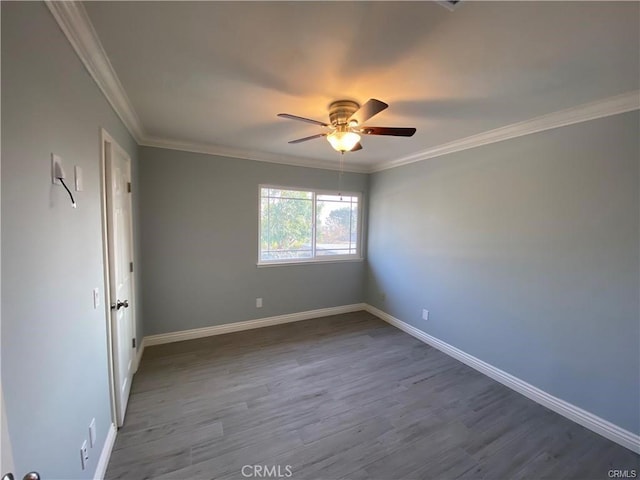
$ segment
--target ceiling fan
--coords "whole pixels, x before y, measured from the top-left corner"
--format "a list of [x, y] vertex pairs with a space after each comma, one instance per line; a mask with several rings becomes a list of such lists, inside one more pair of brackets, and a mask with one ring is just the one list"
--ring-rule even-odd
[[318, 138], [325, 137], [335, 150], [343, 154], [348, 151], [355, 152], [363, 148], [360, 142], [361, 135], [381, 135], [411, 137], [416, 132], [416, 128], [384, 127], [363, 126], [365, 122], [387, 108], [388, 104], [376, 99], [370, 99], [361, 106], [356, 102], [348, 100], [338, 100], [329, 105], [329, 114], [330, 124], [286, 113], [279, 113], [278, 117], [301, 121], [320, 126], [330, 131], [290, 141], [288, 143], [295, 144]]

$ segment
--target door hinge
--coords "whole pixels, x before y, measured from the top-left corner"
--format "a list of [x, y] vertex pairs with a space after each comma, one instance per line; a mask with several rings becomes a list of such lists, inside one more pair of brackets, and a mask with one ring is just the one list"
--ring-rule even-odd
[[136, 340], [134, 337], [132, 340], [132, 348], [136, 348]]
[[133, 273], [133, 262], [130, 262], [130, 273]]
[[130, 193], [131, 193], [132, 189], [131, 191], [131, 182], [128, 182], [127, 185], [127, 192]]

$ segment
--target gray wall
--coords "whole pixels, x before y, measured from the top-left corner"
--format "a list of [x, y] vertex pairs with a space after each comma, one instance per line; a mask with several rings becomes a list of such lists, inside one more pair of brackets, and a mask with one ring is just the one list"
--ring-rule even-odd
[[[142, 249], [137, 248], [143, 303], [137, 308], [148, 335], [366, 301], [443, 340], [572, 403], [638, 433], [640, 304], [638, 112], [541, 133], [367, 176], [347, 173], [344, 188], [366, 193], [371, 180], [368, 270], [363, 262], [256, 268], [258, 184], [265, 183], [332, 189], [338, 184], [336, 172], [149, 148], [139, 149], [86, 72], [43, 3], [2, 3], [2, 190], [1, 194], [2, 382], [17, 474], [36, 468], [46, 478], [84, 478], [93, 474], [110, 422], [104, 310], [92, 308], [91, 289], [99, 286], [104, 301], [99, 179], [99, 127], [103, 127], [132, 155], [134, 172], [134, 209], [140, 199]], [[50, 185], [50, 152], [61, 154], [68, 174], [76, 164], [84, 169], [85, 191], [77, 194], [79, 209], [72, 210], [63, 188]], [[98, 443], [90, 452], [89, 470], [81, 472], [78, 451], [92, 417], [97, 419]], [[429, 323], [418, 320], [423, 306], [432, 311]], [[255, 297], [264, 297], [264, 308], [255, 309]]]
[[[229, 158], [154, 148], [142, 147], [140, 151], [141, 205], [141, 236], [143, 255], [142, 301], [145, 314], [145, 335], [170, 332], [297, 312], [363, 302], [364, 264], [360, 262], [265, 267], [257, 268], [258, 230], [258, 185], [265, 184], [330, 189], [338, 188], [338, 172]], [[344, 173], [343, 190], [364, 192], [366, 202], [368, 175]], [[263, 297], [263, 308], [257, 309], [254, 302], [257, 297]]]
[[[638, 140], [639, 120], [638, 111], [531, 135], [377, 173], [371, 176], [367, 302], [478, 358], [635, 433], [640, 433], [639, 398], [640, 359], [639, 158]], [[431, 311], [427, 322], [421, 320], [421, 308]]]
[[[2, 184], [1, 197], [2, 221], [2, 381], [18, 479], [31, 469], [38, 470], [45, 479], [67, 479], [92, 477], [111, 422], [107, 362], [106, 318], [104, 300], [99, 160], [100, 156], [100, 127], [104, 127], [131, 155], [135, 173], [137, 147], [94, 83], [43, 3], [1, 2], [2, 28]], [[68, 177], [72, 180], [74, 164], [82, 167], [84, 175], [84, 191], [76, 193], [78, 208], [73, 210], [64, 188], [51, 185], [50, 152], [61, 155]], [[88, 470], [81, 472], [79, 450], [93, 416], [97, 423], [97, 445], [91, 449]], [[93, 310], [92, 288], [100, 287], [103, 307]]]

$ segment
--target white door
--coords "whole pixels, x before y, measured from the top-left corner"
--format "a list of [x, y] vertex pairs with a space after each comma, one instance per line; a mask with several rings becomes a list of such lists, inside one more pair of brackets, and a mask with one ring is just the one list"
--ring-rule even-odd
[[130, 192], [130, 182], [131, 178], [130, 159], [124, 150], [112, 141], [107, 141], [105, 145], [106, 212], [107, 224], [109, 271], [109, 288], [114, 390], [117, 426], [123, 425], [133, 374], [135, 370], [135, 334], [133, 316], [132, 227]]

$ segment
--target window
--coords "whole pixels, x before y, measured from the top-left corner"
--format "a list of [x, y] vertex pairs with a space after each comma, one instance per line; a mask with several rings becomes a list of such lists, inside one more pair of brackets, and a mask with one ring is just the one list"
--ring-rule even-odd
[[260, 186], [260, 229], [259, 264], [284, 263], [314, 261], [360, 259], [360, 213], [361, 195], [357, 193], [346, 193], [340, 194], [280, 187]]

